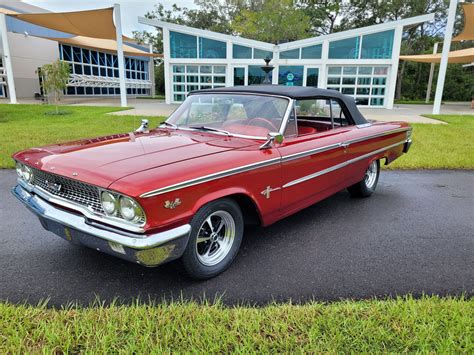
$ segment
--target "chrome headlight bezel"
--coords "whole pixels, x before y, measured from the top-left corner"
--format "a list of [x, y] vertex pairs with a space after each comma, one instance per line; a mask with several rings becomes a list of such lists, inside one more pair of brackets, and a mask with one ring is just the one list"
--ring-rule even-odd
[[119, 200], [119, 212], [122, 218], [132, 223], [136, 223], [140, 221], [144, 216], [143, 210], [139, 204], [133, 199], [125, 196], [121, 196]]
[[33, 180], [33, 169], [26, 165], [17, 161], [16, 164], [16, 170], [18, 177], [22, 179], [24, 181], [29, 184], [31, 184]]
[[[102, 207], [104, 211], [104, 217], [111, 220], [118, 221], [122, 223], [130, 224], [136, 226], [143, 227], [146, 223], [146, 216], [143, 209], [140, 205], [136, 200], [132, 198], [110, 190], [100, 189], [100, 199]], [[114, 200], [114, 211], [108, 210], [104, 207], [103, 197], [109, 198], [109, 201]], [[133, 215], [128, 214], [122, 211], [122, 205], [126, 205], [124, 204], [126, 203], [133, 208]]]
[[17, 161], [15, 166], [18, 177], [23, 179], [23, 164], [21, 164], [21, 163]]
[[118, 200], [116, 196], [112, 193], [104, 190], [105, 191], [101, 191], [100, 195], [100, 199], [101, 205], [106, 215], [111, 216], [116, 216], [118, 211]]

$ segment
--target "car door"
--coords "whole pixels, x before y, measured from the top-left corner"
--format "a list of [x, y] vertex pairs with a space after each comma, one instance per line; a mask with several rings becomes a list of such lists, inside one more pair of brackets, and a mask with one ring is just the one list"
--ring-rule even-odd
[[283, 214], [288, 214], [312, 204], [340, 190], [345, 180], [345, 170], [343, 165], [346, 160], [346, 148], [341, 144], [346, 138], [347, 133], [352, 129], [348, 126], [335, 126], [332, 119], [331, 99], [322, 98], [302, 101], [297, 102], [293, 113], [288, 122], [284, 141], [278, 148], [282, 158], [282, 208]]

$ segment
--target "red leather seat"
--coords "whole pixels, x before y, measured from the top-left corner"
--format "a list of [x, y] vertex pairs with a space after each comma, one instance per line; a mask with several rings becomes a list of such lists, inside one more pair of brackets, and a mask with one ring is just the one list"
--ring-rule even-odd
[[304, 135], [316, 133], [318, 131], [315, 128], [307, 126], [298, 126], [298, 135]]

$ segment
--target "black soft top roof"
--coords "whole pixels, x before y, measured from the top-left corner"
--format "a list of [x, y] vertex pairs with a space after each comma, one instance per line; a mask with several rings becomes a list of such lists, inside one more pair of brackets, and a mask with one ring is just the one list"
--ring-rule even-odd
[[224, 87], [194, 91], [189, 94], [190, 95], [204, 93], [240, 93], [274, 95], [282, 96], [297, 100], [311, 99], [316, 97], [333, 98], [342, 101], [348, 109], [348, 113], [357, 125], [364, 124], [368, 122], [359, 111], [353, 98], [349, 96], [344, 95], [337, 91], [310, 87], [294, 86], [272, 85], [252, 85], [248, 86], [242, 86]]

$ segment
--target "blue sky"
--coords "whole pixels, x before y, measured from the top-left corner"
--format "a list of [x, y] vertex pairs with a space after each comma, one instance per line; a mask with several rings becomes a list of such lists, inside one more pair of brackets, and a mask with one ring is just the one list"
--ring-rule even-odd
[[130, 0], [77, 0], [73, 1], [69, 0], [65, 1], [53, 0], [25, 0], [24, 2], [55, 12], [62, 12], [110, 7], [115, 3], [119, 3], [121, 7], [123, 34], [130, 36], [133, 30], [152, 30], [149, 26], [142, 25], [138, 23], [137, 18], [139, 16], [143, 16], [146, 12], [151, 10], [154, 4], [162, 3], [166, 7], [171, 7], [171, 5], [175, 3], [180, 6], [193, 7], [193, 0], [156, 1], [150, 0], [140, 0], [136, 1]]

